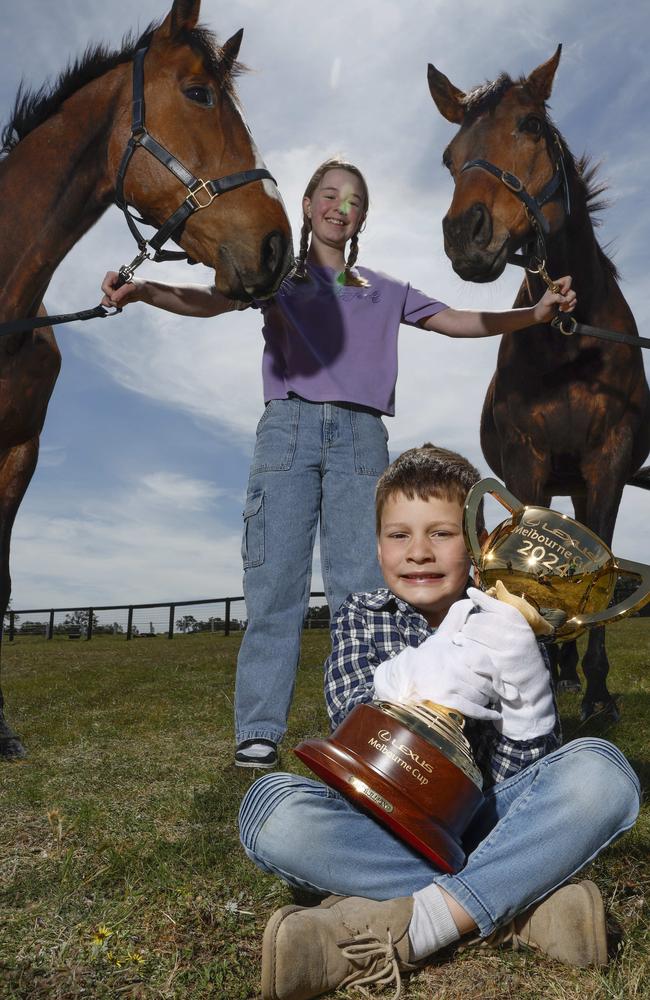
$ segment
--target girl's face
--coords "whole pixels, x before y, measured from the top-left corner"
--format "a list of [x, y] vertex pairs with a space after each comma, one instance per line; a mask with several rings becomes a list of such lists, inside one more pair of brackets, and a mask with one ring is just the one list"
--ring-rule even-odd
[[311, 196], [303, 198], [303, 211], [312, 223], [312, 240], [339, 250], [344, 250], [347, 241], [357, 233], [364, 220], [364, 202], [365, 194], [362, 182], [356, 175], [342, 168], [333, 168], [326, 172]]

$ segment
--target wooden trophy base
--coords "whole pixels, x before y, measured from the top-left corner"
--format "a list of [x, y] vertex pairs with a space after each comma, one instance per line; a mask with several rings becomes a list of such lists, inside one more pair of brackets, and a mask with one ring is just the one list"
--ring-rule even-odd
[[294, 749], [295, 754], [327, 784], [370, 813], [399, 837], [446, 873], [456, 873], [466, 862], [460, 838], [483, 800], [478, 772], [468, 753], [469, 765], [454, 743], [459, 739], [455, 733], [448, 734], [449, 719], [417, 708], [379, 702], [357, 705], [329, 738], [305, 740]]

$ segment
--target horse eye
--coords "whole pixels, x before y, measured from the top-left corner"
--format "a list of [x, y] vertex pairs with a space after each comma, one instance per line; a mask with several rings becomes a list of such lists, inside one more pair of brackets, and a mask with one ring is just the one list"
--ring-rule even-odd
[[521, 131], [524, 131], [536, 137], [541, 135], [543, 128], [542, 122], [537, 116], [530, 116], [522, 122], [520, 127]]
[[192, 101], [206, 107], [210, 107], [213, 106], [213, 100], [211, 91], [206, 87], [200, 86], [192, 86], [184, 91], [186, 97]]

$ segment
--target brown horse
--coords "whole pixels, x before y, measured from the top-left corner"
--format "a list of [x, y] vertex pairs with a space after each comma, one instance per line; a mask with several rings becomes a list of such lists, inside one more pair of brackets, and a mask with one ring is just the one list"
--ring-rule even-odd
[[[276, 188], [261, 162], [239, 108], [233, 87], [241, 31], [219, 48], [210, 34], [197, 26], [200, 0], [175, 0], [171, 11], [159, 27], [150, 27], [138, 42], [128, 38], [119, 53], [97, 47], [62, 75], [53, 89], [18, 95], [13, 116], [3, 133], [4, 157], [0, 164], [3, 234], [0, 250], [1, 322], [46, 313], [41, 304], [51, 276], [63, 257], [122, 191], [121, 201], [135, 208], [147, 222], [161, 227], [169, 219], [181, 220], [168, 231], [190, 257], [215, 269], [215, 285], [225, 295], [239, 301], [275, 292], [291, 261], [290, 227]], [[13, 520], [37, 463], [39, 437], [60, 364], [60, 355], [50, 327], [38, 331], [12, 334], [0, 340], [0, 375], [3, 390], [0, 405], [0, 622], [10, 596], [9, 549]], [[20, 756], [25, 752], [6, 722], [0, 693], [0, 756]], [[144, 104], [132, 98], [137, 59], [141, 58]], [[123, 153], [131, 138], [129, 122], [143, 120], [146, 107], [146, 128], [135, 128], [136, 139], [126, 160]], [[143, 143], [145, 133], [162, 153], [162, 160]], [[221, 181], [200, 181], [217, 173]], [[225, 193], [214, 200], [220, 184]]]
[[[455, 181], [454, 197], [443, 225], [445, 248], [456, 272], [465, 279], [480, 282], [496, 280], [519, 249], [538, 263], [543, 256], [549, 276], [572, 275], [578, 302], [576, 318], [582, 323], [638, 337], [634, 318], [618, 286], [616, 269], [596, 240], [591, 216], [602, 188], [598, 188], [584, 158], [577, 163], [545, 110], [561, 52], [561, 46], [550, 60], [516, 82], [504, 73], [495, 81], [464, 94], [433, 66], [429, 66], [429, 88], [441, 115], [461, 127], [442, 156]], [[496, 372], [487, 391], [481, 422], [481, 445], [489, 465], [515, 495], [528, 503], [549, 506], [552, 496], [571, 495], [576, 517], [610, 545], [624, 484], [648, 485], [648, 470], [638, 471], [650, 448], [650, 396], [639, 347], [579, 336], [567, 337], [550, 325], [539, 326], [501, 338]], [[591, 631], [583, 665], [587, 686], [582, 705], [583, 719], [602, 709], [617, 718], [617, 710], [606, 683], [608, 664], [602, 628]], [[532, 305], [545, 290], [541, 275], [528, 271], [516, 299], [516, 306]], [[562, 681], [577, 683], [577, 651], [567, 643], [562, 651]]]

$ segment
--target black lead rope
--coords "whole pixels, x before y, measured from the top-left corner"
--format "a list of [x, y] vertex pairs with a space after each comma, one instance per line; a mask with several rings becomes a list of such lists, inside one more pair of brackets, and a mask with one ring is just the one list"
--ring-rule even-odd
[[[277, 183], [266, 168], [258, 168], [238, 172], [216, 179], [205, 181], [195, 176], [147, 131], [145, 124], [144, 79], [144, 62], [152, 37], [150, 33], [133, 56], [133, 88], [131, 133], [119, 167], [116, 182], [115, 202], [121, 208], [139, 251], [130, 264], [120, 267], [116, 288], [132, 280], [135, 270], [147, 259], [154, 261], [186, 260], [193, 263], [184, 251], [171, 251], [161, 249], [166, 241], [174, 237], [192, 214], [209, 206], [220, 195], [253, 182], [267, 179]], [[131, 214], [124, 193], [124, 179], [133, 154], [138, 146], [150, 153], [182, 183], [187, 191], [187, 196], [178, 208], [157, 230], [151, 239], [147, 241], [135, 223], [146, 221]], [[99, 306], [73, 313], [14, 320], [0, 324], [0, 337], [31, 331], [42, 327], [111, 316], [122, 311], [119, 307]]]
[[67, 314], [50, 315], [14, 320], [0, 324], [0, 337], [32, 331], [39, 328], [78, 321], [84, 321], [97, 318], [105, 318], [115, 314], [121, 310], [116, 307], [108, 307], [99, 305], [94, 308]]

